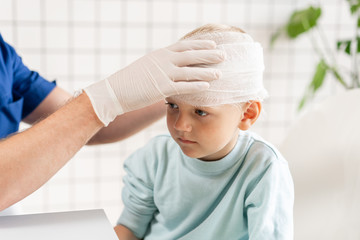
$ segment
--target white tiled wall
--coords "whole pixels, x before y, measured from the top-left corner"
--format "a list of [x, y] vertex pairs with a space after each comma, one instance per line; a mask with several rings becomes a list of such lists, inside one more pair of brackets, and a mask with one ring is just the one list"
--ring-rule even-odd
[[[265, 113], [253, 129], [275, 145], [280, 143], [291, 124], [297, 117], [296, 107], [310, 78], [317, 60], [307, 36], [291, 42], [281, 38], [273, 50], [269, 49], [270, 35], [286, 20], [293, 9], [306, 6], [310, 3], [320, 2], [325, 10], [322, 19], [323, 30], [328, 37], [330, 43], [334, 43], [334, 39], [348, 37], [353, 28], [346, 0], [299, 1], [293, 0], [257, 0], [253, 1], [241, 0], [131, 0], [0, 0], [0, 30], [4, 38], [15, 47], [27, 65], [50, 80], [56, 79], [59, 86], [71, 92], [112, 73], [151, 50], [171, 44], [186, 33], [203, 24], [212, 22], [236, 25], [251, 34], [264, 48], [266, 67], [264, 80], [271, 97], [264, 105]], [[113, 224], [121, 211], [122, 163], [129, 154], [144, 144], [153, 136], [167, 131], [163, 119], [144, 131], [122, 142], [103, 146], [91, 147], [84, 147], [59, 173], [40, 189], [23, 201], [23, 212], [61, 211], [92, 208], [104, 208]], [[320, 98], [341, 90], [334, 82], [328, 79], [325, 87], [320, 94]]]

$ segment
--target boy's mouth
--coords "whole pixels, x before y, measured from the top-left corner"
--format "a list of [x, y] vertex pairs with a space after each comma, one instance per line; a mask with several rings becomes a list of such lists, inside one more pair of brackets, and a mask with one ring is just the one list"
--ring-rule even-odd
[[179, 141], [186, 144], [192, 144], [196, 143], [196, 142], [188, 140], [182, 138], [178, 138]]

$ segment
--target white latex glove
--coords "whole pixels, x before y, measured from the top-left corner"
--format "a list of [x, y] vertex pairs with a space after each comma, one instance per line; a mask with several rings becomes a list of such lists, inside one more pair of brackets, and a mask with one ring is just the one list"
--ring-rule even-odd
[[166, 48], [159, 49], [144, 56], [123, 69], [115, 73], [106, 79], [98, 82], [84, 89], [89, 98], [98, 117], [106, 127], [118, 115], [150, 105], [172, 95], [191, 93], [207, 89], [209, 85], [206, 81], [216, 80], [220, 77], [221, 73], [218, 69], [191, 67], [186, 66], [197, 64], [211, 64], [221, 62], [224, 58], [224, 53], [215, 49], [216, 45], [213, 41], [203, 40], [187, 40], [178, 42]]

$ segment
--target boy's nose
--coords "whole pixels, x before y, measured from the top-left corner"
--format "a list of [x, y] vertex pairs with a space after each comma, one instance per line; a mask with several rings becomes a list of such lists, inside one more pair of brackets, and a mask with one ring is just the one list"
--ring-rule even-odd
[[180, 113], [177, 118], [174, 124], [174, 128], [179, 131], [190, 132], [192, 129], [191, 122], [189, 118], [184, 114], [182, 114]]

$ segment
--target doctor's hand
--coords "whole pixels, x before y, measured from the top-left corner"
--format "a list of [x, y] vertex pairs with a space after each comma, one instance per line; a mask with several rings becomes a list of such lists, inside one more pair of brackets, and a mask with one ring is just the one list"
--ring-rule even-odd
[[123, 69], [115, 73], [104, 80], [98, 82], [84, 89], [90, 100], [97, 116], [106, 126], [118, 115], [150, 105], [172, 95], [192, 93], [199, 91], [205, 90], [210, 86], [206, 81], [217, 80], [222, 73], [217, 69], [194, 67], [188, 67], [197, 64], [214, 64], [223, 61], [224, 57], [224, 53], [215, 49], [216, 45], [213, 41], [203, 40], [187, 40], [178, 42], [171, 46], [154, 51], [144, 56]]

